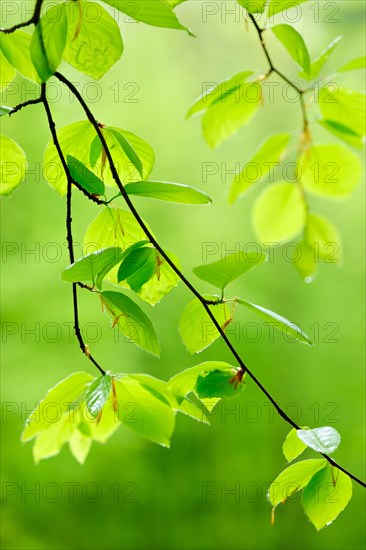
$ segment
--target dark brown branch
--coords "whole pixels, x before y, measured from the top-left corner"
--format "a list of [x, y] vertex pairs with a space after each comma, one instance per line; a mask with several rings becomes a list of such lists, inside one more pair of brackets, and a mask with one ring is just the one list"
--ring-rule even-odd
[[[206, 300], [195, 288], [164, 251], [149, 230], [137, 211], [126, 192], [120, 179], [110, 152], [100, 126], [76, 87], [66, 78], [61, 74], [56, 71], [55, 75], [60, 81], [66, 85], [78, 100], [88, 119], [93, 126], [102, 144], [113, 176], [121, 194], [136, 220], [150, 241], [186, 286], [201, 303], [229, 349], [238, 362], [243, 373], [247, 372], [249, 376], [264, 394], [272, 404], [278, 413], [289, 425], [297, 430], [301, 429], [286, 413], [275, 400], [269, 392], [252, 372], [247, 367], [229, 340], [210, 309]], [[338, 464], [328, 455], [320, 453], [330, 464], [336, 467], [347, 475], [361, 486], [366, 487], [366, 483]]]
[[24, 22], [19, 23], [7, 29], [0, 29], [0, 32], [2, 32], [6, 34], [9, 34], [14, 32], [18, 29], [25, 27], [26, 27], [32, 24], [37, 25], [39, 21], [42, 5], [44, 0], [37, 0], [36, 3], [34, 11], [32, 17], [28, 20]]
[[[44, 82], [41, 87], [41, 100], [44, 106], [47, 115], [48, 123], [55, 147], [66, 175], [67, 179], [67, 208], [66, 223], [67, 239], [70, 263], [74, 263], [75, 259], [74, 254], [72, 230], [72, 185], [74, 183], [64, 156], [57, 136], [56, 129], [48, 101], [46, 95], [46, 85]], [[74, 319], [74, 331], [82, 351], [104, 376], [104, 370], [96, 361], [90, 353], [83, 339], [80, 328], [77, 295], [77, 284], [73, 282], [72, 286]]]
[[34, 105], [37, 104], [42, 103], [42, 99], [40, 96], [39, 98], [33, 99], [26, 101], [23, 103], [19, 104], [15, 107], [9, 112], [9, 116], [11, 116], [26, 107], [30, 105]]

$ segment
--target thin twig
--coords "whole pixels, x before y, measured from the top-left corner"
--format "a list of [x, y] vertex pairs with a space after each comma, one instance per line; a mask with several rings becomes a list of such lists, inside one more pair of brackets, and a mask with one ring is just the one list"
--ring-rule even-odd
[[[73, 94], [78, 100], [88, 119], [93, 126], [103, 146], [110, 168], [111, 172], [123, 198], [140, 226], [150, 241], [186, 286], [201, 303], [228, 347], [238, 362], [243, 373], [247, 372], [249, 376], [269, 400], [272, 404], [278, 413], [289, 425], [297, 430], [302, 428], [289, 417], [259, 380], [247, 367], [229, 340], [210, 309], [206, 300], [195, 288], [164, 251], [149, 230], [137, 211], [126, 192], [120, 179], [110, 152], [100, 126], [87, 105], [81, 95], [72, 83], [60, 73], [56, 72], [55, 76], [68, 87]], [[350, 472], [335, 462], [331, 457], [326, 454], [320, 453], [330, 464], [336, 467], [360, 485], [366, 488], [366, 483]]]
[[8, 34], [12, 33], [21, 28], [26, 27], [32, 24], [37, 25], [39, 21], [41, 12], [42, 5], [44, 0], [37, 0], [36, 2], [34, 11], [32, 17], [28, 20], [24, 22], [19, 23], [15, 25], [10, 28], [6, 29], [1, 28], [0, 31], [4, 33], [4, 34]]
[[[55, 147], [66, 175], [67, 179], [67, 208], [66, 223], [68, 250], [69, 251], [70, 263], [74, 263], [75, 259], [74, 254], [72, 230], [72, 185], [74, 183], [64, 156], [57, 136], [55, 125], [50, 108], [46, 95], [46, 85], [44, 82], [41, 87], [41, 99], [47, 115], [48, 123]], [[79, 319], [77, 295], [77, 284], [73, 282], [72, 286], [74, 319], [74, 331], [82, 351], [88, 358], [98, 369], [102, 375], [106, 374], [104, 370], [96, 361], [90, 353], [87, 346], [84, 341], [81, 333]]]

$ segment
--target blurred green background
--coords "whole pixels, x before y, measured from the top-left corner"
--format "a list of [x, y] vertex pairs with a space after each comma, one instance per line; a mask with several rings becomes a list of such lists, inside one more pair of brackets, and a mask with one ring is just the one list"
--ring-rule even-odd
[[[271, 510], [265, 496], [269, 484], [286, 465], [280, 448], [289, 428], [273, 412], [265, 398], [249, 380], [245, 394], [218, 409], [209, 428], [179, 414], [170, 450], [159, 447], [120, 427], [106, 446], [95, 444], [84, 467], [77, 464], [66, 448], [55, 458], [33, 465], [31, 445], [23, 446], [19, 439], [25, 416], [50, 387], [75, 370], [94, 371], [70, 337], [72, 314], [70, 287], [60, 281], [60, 272], [68, 263], [64, 228], [65, 203], [40, 175], [42, 155], [50, 136], [42, 109], [36, 105], [3, 122], [3, 132], [13, 138], [26, 150], [31, 172], [10, 199], [2, 200], [2, 380], [3, 421], [2, 426], [2, 549], [133, 549], [357, 550], [364, 547], [365, 523], [365, 490], [355, 484], [353, 500], [334, 524], [317, 533], [304, 514], [298, 498], [277, 510], [275, 526], [270, 523]], [[257, 186], [233, 209], [226, 200], [232, 176], [222, 177], [221, 165], [230, 169], [247, 160], [264, 137], [272, 132], [297, 129], [300, 123], [299, 106], [281, 99], [281, 85], [274, 104], [267, 102], [251, 123], [214, 152], [202, 140], [199, 118], [185, 123], [185, 111], [206, 82], [217, 82], [241, 70], [267, 68], [255, 33], [227, 11], [235, 2], [209, 2], [218, 12], [203, 20], [204, 1], [191, 1], [178, 7], [179, 18], [198, 36], [194, 39], [183, 33], [129, 22], [119, 13], [125, 48], [124, 56], [97, 85], [65, 64], [61, 69], [77, 84], [100, 121], [129, 130], [150, 141], [157, 155], [153, 178], [195, 185], [215, 199], [211, 207], [187, 207], [140, 199], [135, 202], [165, 248], [178, 254], [186, 275], [201, 261], [208, 242], [218, 246], [210, 261], [255, 239], [250, 222], [250, 210], [261, 186]], [[310, 198], [315, 210], [329, 217], [341, 230], [344, 245], [342, 266], [322, 265], [315, 283], [305, 284], [277, 248], [274, 263], [268, 263], [232, 285], [232, 291], [297, 321], [312, 337], [317, 330], [318, 344], [313, 348], [284, 341], [280, 333], [271, 342], [265, 325], [257, 342], [248, 324], [259, 321], [248, 312], [238, 312], [233, 339], [242, 357], [299, 424], [313, 426], [330, 425], [341, 431], [342, 443], [334, 458], [364, 479], [365, 436], [364, 391], [364, 188], [362, 183], [346, 202]], [[105, 368], [117, 372], [146, 372], [165, 379], [185, 368], [209, 359], [233, 360], [221, 341], [194, 358], [187, 354], [176, 330], [183, 306], [192, 298], [181, 284], [150, 312], [162, 343], [162, 360], [154, 359], [131, 344], [118, 343], [95, 298], [80, 293], [81, 320], [93, 353]], [[308, 2], [295, 26], [304, 34], [313, 58], [338, 34], [344, 38], [329, 66], [334, 68], [363, 53], [364, 2], [348, 0], [341, 2]], [[84, 118], [82, 111], [55, 82], [52, 108], [59, 126]], [[99, 208], [74, 193], [74, 235], [78, 242]], [[12, 105], [36, 95], [34, 85], [19, 78], [15, 92], [4, 93], [2, 103]], [[269, 37], [274, 59], [283, 71], [295, 78], [296, 69], [281, 47]], [[338, 82], [362, 91], [362, 73], [345, 73]], [[11, 3], [20, 11], [2, 22], [5, 27], [25, 17], [24, 6], [31, 10], [32, 2]], [[204, 163], [217, 163], [220, 173], [203, 179]], [[314, 126], [314, 134], [319, 142], [333, 142], [333, 138]], [[201, 292], [211, 290], [191, 275]], [[40, 498], [26, 492], [38, 487]], [[208, 482], [214, 494], [204, 497]], [[247, 342], [239, 333], [247, 329]]]

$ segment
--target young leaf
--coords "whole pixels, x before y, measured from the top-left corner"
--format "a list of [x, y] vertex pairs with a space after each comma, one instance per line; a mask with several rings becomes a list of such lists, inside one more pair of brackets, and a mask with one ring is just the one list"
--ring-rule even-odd
[[133, 251], [124, 259], [119, 268], [118, 273], [118, 282], [126, 280], [131, 289], [136, 292], [140, 291], [144, 284], [151, 279], [158, 267], [157, 262], [157, 253], [154, 248], [144, 247]]
[[263, 13], [268, 0], [237, 0], [240, 5], [244, 8], [250, 13], [254, 14], [255, 13]]
[[[200, 302], [196, 297], [185, 308], [179, 322], [179, 331], [183, 341], [188, 351], [193, 354], [201, 351], [213, 343], [220, 335], [220, 334]], [[209, 307], [223, 331], [232, 320], [230, 309], [227, 303], [219, 303], [216, 305], [210, 305]], [[219, 300], [216, 296], [207, 295], [203, 297], [207, 300]]]
[[316, 473], [304, 490], [302, 496], [302, 505], [306, 514], [318, 531], [327, 525], [331, 524], [345, 508], [352, 497], [352, 482], [348, 475], [328, 464], [325, 468]]
[[118, 415], [121, 423], [131, 430], [148, 439], [163, 446], [169, 447], [172, 434], [174, 430], [175, 422], [175, 413], [170, 405], [165, 403], [142, 385], [139, 381], [126, 375], [122, 375], [116, 379], [115, 385], [118, 407]]
[[0, 116], [5, 116], [11, 114], [13, 110], [13, 108], [4, 105], [0, 105]]
[[358, 149], [363, 149], [364, 143], [364, 138], [358, 134], [351, 128], [337, 122], [330, 120], [323, 119], [315, 121], [325, 129], [346, 143]]
[[261, 86], [256, 82], [249, 82], [228, 93], [223, 99], [218, 99], [210, 104], [202, 119], [202, 125], [204, 137], [207, 143], [211, 148], [215, 148], [234, 134], [243, 126], [249, 123], [252, 118], [261, 104], [262, 90]]
[[123, 53], [123, 44], [121, 34], [118, 25], [111, 15], [103, 8], [98, 4], [84, 0], [77, 2], [67, 2], [65, 6], [68, 22], [68, 30], [66, 47], [63, 55], [64, 59], [79, 71], [96, 79], [100, 78], [116, 63]]
[[89, 412], [93, 418], [96, 418], [104, 406], [107, 401], [111, 391], [112, 387], [112, 378], [109, 372], [94, 381], [89, 387], [86, 392], [86, 406]]
[[266, 261], [267, 257], [264, 253], [250, 252], [246, 253], [242, 252], [240, 253], [234, 253], [226, 256], [221, 260], [209, 264], [205, 264], [195, 267], [193, 270], [196, 276], [205, 281], [222, 290], [229, 284], [236, 279], [247, 272]]
[[70, 451], [74, 457], [80, 464], [84, 464], [89, 453], [90, 452], [93, 440], [89, 437], [84, 434], [81, 429], [77, 428], [72, 432], [68, 442], [69, 444]]
[[206, 399], [218, 399], [229, 398], [237, 396], [242, 391], [245, 389], [245, 384], [242, 380], [237, 383], [234, 383], [236, 373], [231, 369], [225, 370], [217, 369], [203, 372], [198, 376], [194, 390], [198, 398], [203, 401]]
[[93, 286], [100, 288], [104, 278], [111, 269], [119, 263], [120, 263], [124, 256], [122, 249], [117, 247], [111, 247], [89, 254], [69, 266], [62, 272], [61, 277], [63, 281], [75, 283], [75, 282], [92, 281]]
[[25, 178], [27, 166], [28, 166], [25, 154], [19, 145], [15, 141], [4, 135], [0, 134], [0, 150], [1, 154], [0, 167], [0, 195], [10, 195], [13, 191]]
[[319, 106], [324, 119], [335, 122], [351, 129], [359, 136], [364, 136], [366, 131], [364, 122], [366, 114], [366, 107], [365, 94], [349, 89], [336, 86], [333, 84], [329, 84], [320, 89], [319, 94]]
[[139, 181], [141, 182], [129, 183], [125, 185], [125, 189], [128, 194], [132, 195], [155, 198], [155, 199], [182, 204], [208, 204], [213, 201], [206, 194], [199, 190], [189, 186], [175, 183], [161, 182]]
[[109, 127], [109, 131], [116, 140], [130, 162], [131, 162], [138, 172], [141, 177], [143, 174], [143, 166], [141, 161], [133, 147], [129, 141], [121, 130], [115, 128]]
[[271, 0], [270, 5], [269, 3], [268, 17], [270, 18], [279, 13], [283, 11], [287, 11], [296, 6], [305, 2], [309, 0]]
[[284, 442], [282, 447], [283, 453], [287, 461], [290, 462], [299, 456], [308, 446], [297, 436], [297, 431], [294, 427], [288, 434]]
[[315, 214], [309, 214], [307, 224], [305, 231], [305, 238], [307, 243], [313, 250], [313, 256], [315, 257], [314, 250], [320, 259], [325, 259], [329, 262], [339, 262], [341, 256], [340, 252], [341, 246], [341, 237], [336, 227], [326, 218]]
[[70, 438], [75, 428], [75, 424], [73, 418], [73, 414], [69, 412], [65, 412], [58, 420], [48, 427], [47, 431], [42, 431], [37, 437], [33, 445], [32, 452], [35, 463], [38, 464], [40, 460], [49, 458], [58, 454], [66, 443]]
[[105, 191], [105, 187], [103, 182], [91, 171], [81, 162], [77, 159], [71, 155], [67, 155], [67, 164], [71, 175], [74, 181], [80, 185], [84, 189], [88, 192], [95, 195], [104, 195]]
[[270, 28], [277, 39], [281, 42], [295, 62], [301, 67], [303, 68], [306, 74], [310, 74], [310, 58], [309, 53], [303, 38], [292, 26], [285, 24], [281, 24]]
[[338, 72], [343, 72], [356, 70], [360, 69], [364, 69], [366, 66], [366, 56], [362, 56], [360, 57], [355, 59], [348, 62], [338, 69]]
[[294, 337], [297, 340], [311, 346], [313, 345], [306, 333], [302, 331], [300, 327], [274, 312], [262, 307], [252, 303], [246, 301], [241, 299], [237, 299], [238, 303], [246, 307], [250, 310], [270, 323], [286, 335]]
[[[12, 65], [8, 62], [6, 58], [3, 54], [1, 50], [1, 40], [0, 43], [0, 92], [6, 89], [9, 85], [14, 79], [16, 75], [16, 71]], [[0, 33], [0, 39], [2, 34], [4, 33]]]
[[297, 436], [309, 447], [316, 451], [323, 453], [329, 454], [334, 452], [338, 447], [340, 443], [340, 435], [334, 428], [328, 427], [323, 427], [319, 428], [305, 430], [297, 430]]
[[135, 0], [132, 2], [128, 0], [103, 0], [109, 5], [121, 11], [130, 17], [138, 21], [154, 26], [181, 30], [185, 30], [190, 33], [188, 29], [180, 23], [175, 13], [168, 3], [163, 0]]
[[229, 198], [230, 205], [235, 202], [241, 194], [247, 191], [247, 189], [257, 182], [260, 181], [269, 173], [270, 169], [278, 164], [288, 145], [291, 135], [288, 133], [282, 133], [273, 135], [266, 139], [260, 146], [250, 161], [245, 164], [241, 172], [234, 177]]
[[101, 295], [102, 300], [113, 319], [113, 326], [117, 325], [126, 338], [140, 347], [156, 356], [160, 356], [160, 348], [158, 338], [151, 322], [149, 318], [138, 305], [125, 295], [119, 292], [109, 291], [103, 291]]
[[299, 258], [295, 250], [292, 258], [293, 264], [300, 276], [305, 282], [309, 283], [313, 281], [315, 277], [318, 267], [318, 263], [316, 260], [316, 252], [314, 248], [310, 248], [308, 244], [305, 240], [301, 240], [298, 244], [300, 248], [301, 252], [301, 256]]
[[304, 488], [310, 481], [317, 472], [323, 469], [327, 466], [327, 461], [324, 459], [310, 459], [295, 463], [281, 472], [271, 485], [268, 492], [268, 498], [274, 508], [279, 504], [285, 502], [291, 495]]
[[[26, 78], [34, 82], [39, 82], [39, 77], [31, 59], [30, 48], [32, 35], [22, 30], [17, 29], [14, 33], [7, 34], [0, 32], [0, 49], [4, 57], [5, 58], [1, 58], [1, 71], [3, 74], [4, 84], [8, 84], [15, 76], [14, 69]], [[9, 68], [8, 63], [13, 69]]]
[[360, 182], [362, 169], [360, 160], [354, 153], [344, 146], [336, 144], [313, 146], [303, 154], [300, 160], [300, 167], [301, 179], [305, 189], [317, 195], [339, 198], [348, 196]]
[[66, 45], [68, 20], [66, 13], [65, 4], [59, 4], [50, 7], [44, 16], [39, 21], [32, 36], [30, 47], [31, 58], [40, 78], [43, 82], [47, 81], [49, 77], [53, 75], [61, 62], [63, 53]]
[[261, 242], [272, 242], [279, 243], [287, 241], [294, 237], [301, 232], [304, 227], [306, 218], [306, 205], [298, 185], [286, 182], [281, 182], [270, 186], [261, 193], [255, 204], [253, 212], [253, 222], [255, 230]]
[[76, 372], [60, 382], [48, 391], [45, 397], [37, 406], [28, 418], [23, 432], [21, 438], [23, 442], [29, 441], [41, 433], [57, 424], [61, 417], [64, 413], [68, 414], [73, 405], [77, 405], [83, 397], [87, 388], [94, 377], [84, 372]]
[[319, 74], [338, 44], [343, 38], [339, 36], [333, 40], [326, 48], [318, 58], [311, 63], [310, 69], [309, 73], [302, 71], [299, 76], [308, 80], [316, 78]]
[[217, 101], [225, 101], [227, 96], [234, 93], [237, 94], [241, 87], [253, 73], [253, 71], [244, 71], [234, 75], [218, 84], [217, 84], [197, 98], [187, 113], [186, 118], [188, 118], [204, 110], [207, 110], [210, 105]]

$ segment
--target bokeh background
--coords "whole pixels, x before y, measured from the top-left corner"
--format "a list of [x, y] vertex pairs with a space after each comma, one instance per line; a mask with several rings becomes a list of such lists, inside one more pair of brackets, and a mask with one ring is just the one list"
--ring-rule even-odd
[[[3, 501], [2, 520], [2, 547], [7, 550], [115, 549], [178, 550], [208, 549], [283, 550], [358, 550], [363, 548], [365, 531], [365, 491], [355, 484], [353, 500], [334, 524], [317, 533], [304, 514], [298, 498], [277, 510], [275, 526], [270, 523], [271, 510], [265, 496], [269, 484], [286, 465], [280, 448], [289, 428], [275, 414], [264, 397], [250, 381], [238, 400], [229, 402], [213, 416], [211, 428], [179, 414], [170, 450], [158, 447], [121, 427], [105, 446], [95, 444], [84, 467], [78, 465], [66, 447], [59, 456], [34, 466], [30, 445], [23, 446], [19, 439], [25, 416], [48, 389], [73, 371], [93, 369], [70, 338], [72, 315], [70, 288], [60, 281], [60, 272], [68, 263], [65, 241], [65, 203], [41, 176], [42, 153], [50, 137], [42, 108], [38, 105], [3, 121], [3, 133], [12, 137], [26, 150], [31, 172], [10, 199], [2, 200], [2, 239], [5, 246], [2, 262], [2, 464]], [[181, 19], [198, 36], [136, 24], [119, 14], [125, 49], [123, 57], [97, 85], [65, 64], [62, 69], [80, 88], [100, 121], [130, 130], [149, 141], [157, 154], [153, 178], [195, 185], [215, 199], [211, 207], [183, 207], [138, 198], [138, 207], [166, 249], [178, 253], [186, 274], [202, 262], [207, 243], [216, 243], [212, 260], [255, 239], [250, 222], [250, 211], [261, 186], [256, 186], [235, 208], [229, 207], [226, 200], [232, 176], [223, 174], [221, 167], [232, 168], [248, 159], [263, 138], [272, 132], [297, 129], [300, 123], [299, 107], [282, 99], [279, 92], [273, 105], [268, 100], [252, 122], [214, 152], [208, 149], [202, 138], [199, 119], [184, 121], [185, 111], [206, 82], [217, 82], [241, 70], [267, 68], [255, 33], [247, 28], [241, 17], [227, 14], [234, 2], [208, 2], [216, 13], [203, 19], [204, 2], [192, 0], [176, 8]], [[314, 348], [286, 342], [279, 333], [271, 342], [266, 327], [259, 325], [259, 340], [249, 324], [259, 321], [248, 312], [237, 312], [236, 334], [231, 335], [243, 358], [289, 413], [302, 425], [335, 427], [342, 435], [342, 443], [334, 458], [364, 479], [365, 436], [364, 333], [364, 187], [362, 183], [348, 200], [340, 202], [311, 197], [313, 209], [328, 216], [340, 229], [343, 239], [343, 265], [322, 265], [316, 281], [306, 285], [277, 248], [274, 260], [234, 283], [232, 291], [297, 321], [318, 343]], [[209, 359], [233, 360], [220, 340], [195, 358], [187, 354], [176, 330], [179, 317], [190, 296], [182, 284], [150, 312], [162, 343], [162, 360], [152, 358], [134, 346], [116, 341], [108, 320], [91, 294], [80, 294], [81, 321], [93, 352], [104, 367], [115, 372], [145, 372], [165, 379], [187, 367]], [[337, 35], [344, 37], [328, 67], [335, 68], [363, 53], [364, 2], [349, 0], [333, 2], [307, 2], [295, 27], [303, 33], [314, 58]], [[84, 118], [78, 106], [55, 83], [52, 108], [59, 126]], [[74, 199], [75, 240], [81, 243], [84, 231], [99, 209], [76, 193]], [[1, 103], [12, 105], [36, 95], [35, 86], [19, 77], [16, 92], [5, 93]], [[276, 61], [287, 74], [296, 77], [296, 68], [280, 46], [268, 37]], [[4, 3], [17, 10], [3, 22], [4, 27], [27, 17], [33, 2]], [[361, 72], [345, 73], [337, 82], [362, 91], [364, 84]], [[218, 174], [203, 179], [204, 163], [218, 163]], [[319, 142], [334, 142], [333, 138], [314, 124], [314, 135]], [[200, 291], [212, 291], [192, 276]], [[215, 494], [203, 498], [207, 482]], [[26, 491], [39, 487], [40, 499]], [[234, 489], [240, 493], [235, 496], [224, 491]]]

